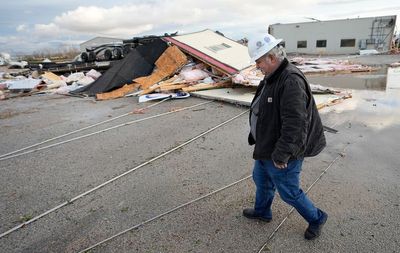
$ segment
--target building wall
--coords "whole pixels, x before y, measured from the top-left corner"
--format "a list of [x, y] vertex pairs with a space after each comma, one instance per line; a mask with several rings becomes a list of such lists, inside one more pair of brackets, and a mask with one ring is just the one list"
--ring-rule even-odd
[[116, 38], [102, 37], [96, 37], [92, 39], [87, 41], [80, 44], [80, 48], [81, 52], [85, 51], [86, 48], [89, 48], [94, 46], [98, 46], [103, 44], [116, 43], [122, 43], [123, 41], [123, 39]]
[[[378, 17], [338, 20], [310, 22], [287, 24], [274, 24], [269, 27], [269, 31], [274, 37], [284, 39], [285, 43], [285, 47], [288, 53], [324, 54], [349, 54], [358, 53], [360, 49], [375, 49], [379, 51], [389, 51], [390, 45], [393, 36], [396, 20], [396, 16], [383, 16]], [[355, 45], [348, 47], [341, 47], [341, 39], [355, 39]], [[316, 47], [316, 40], [326, 40], [326, 47]], [[307, 48], [298, 48], [297, 41], [307, 41]], [[372, 36], [371, 35], [372, 26], [374, 27]]]

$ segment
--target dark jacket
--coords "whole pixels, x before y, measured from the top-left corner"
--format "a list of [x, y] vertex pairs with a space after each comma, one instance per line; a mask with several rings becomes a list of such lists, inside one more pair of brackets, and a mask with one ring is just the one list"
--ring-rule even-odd
[[[265, 160], [270, 159], [280, 163], [286, 163], [291, 159], [301, 159], [305, 157], [314, 156], [321, 152], [326, 145], [326, 142], [320, 117], [309, 85], [305, 77], [301, 71], [284, 59], [275, 72], [261, 81], [252, 103], [253, 103], [256, 97], [260, 96], [259, 112], [256, 127], [256, 142], [251, 133], [248, 135], [248, 141], [250, 145], [255, 144], [253, 158], [257, 160]], [[261, 95], [263, 85], [266, 85]]]

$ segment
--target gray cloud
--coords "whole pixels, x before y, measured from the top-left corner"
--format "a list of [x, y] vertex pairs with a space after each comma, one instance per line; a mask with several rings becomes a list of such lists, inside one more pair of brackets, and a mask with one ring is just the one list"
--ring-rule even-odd
[[[82, 5], [82, 1], [36, 0], [26, 1], [13, 1], [7, 7], [8, 13], [13, 8], [20, 8], [22, 17], [9, 18], [11, 29], [4, 29], [0, 34], [5, 42], [10, 37], [9, 43], [0, 43], [0, 51], [8, 50], [15, 47], [10, 45], [20, 39], [19, 45], [23, 44], [25, 49], [31, 50], [35, 48], [52, 45], [47, 41], [81, 41], [96, 36], [108, 36], [124, 38], [129, 38], [133, 36], [149, 34], [162, 34], [166, 32], [191, 32], [207, 28], [218, 30], [233, 38], [238, 39], [259, 31], [267, 31], [268, 24], [309, 21], [303, 17], [311, 17], [324, 20], [336, 18], [341, 18], [346, 15], [353, 15], [353, 13], [343, 13], [352, 8], [334, 8], [341, 5], [352, 6], [359, 6], [358, 12], [363, 11], [370, 15], [392, 15], [400, 14], [399, 8], [393, 12], [393, 7], [387, 7], [396, 5], [397, 1], [381, 1], [380, 5], [384, 10], [376, 11], [376, 1], [366, 0], [358, 0], [354, 1], [344, 0], [335, 1], [329, 0], [301, 0], [295, 1], [283, 0], [279, 1], [263, 0], [234, 0], [230, 1], [226, 0], [214, 1], [209, 0], [197, 1], [178, 0], [164, 1], [159, 0], [149, 1], [140, 0], [134, 1], [114, 0], [116, 1], [94, 0], [85, 1], [86, 5]], [[34, 14], [39, 10], [43, 11], [37, 21]], [[0, 23], [7, 22], [7, 17], [0, 18]], [[47, 9], [52, 10], [47, 14]]]

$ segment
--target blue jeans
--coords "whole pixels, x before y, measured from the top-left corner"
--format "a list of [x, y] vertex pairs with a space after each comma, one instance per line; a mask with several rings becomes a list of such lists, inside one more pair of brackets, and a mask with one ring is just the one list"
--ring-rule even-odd
[[283, 169], [279, 169], [275, 167], [272, 160], [256, 160], [253, 171], [253, 179], [256, 186], [256, 190], [255, 213], [266, 218], [271, 219], [272, 217], [272, 212], [271, 207], [274, 197], [276, 189], [277, 189], [282, 200], [295, 208], [298, 212], [308, 223], [315, 224], [320, 224], [323, 217], [323, 213], [320, 209], [316, 208], [311, 201], [300, 188], [300, 174], [303, 160], [290, 160], [288, 163], [287, 168]]

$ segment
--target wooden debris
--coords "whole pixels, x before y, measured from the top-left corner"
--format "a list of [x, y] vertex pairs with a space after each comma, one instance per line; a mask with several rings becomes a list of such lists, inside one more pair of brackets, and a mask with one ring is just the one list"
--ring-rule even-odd
[[159, 89], [161, 92], [166, 91], [176, 90], [188, 87], [188, 85], [186, 84], [175, 84], [173, 85], [162, 85]]
[[225, 81], [224, 81], [212, 84], [205, 84], [203, 83], [191, 86], [184, 88], [182, 88], [182, 91], [186, 92], [190, 92], [204, 90], [219, 88], [224, 88], [233, 86], [231, 80], [227, 80]]
[[141, 91], [140, 95], [144, 95], [149, 94], [153, 92], [161, 86], [158, 85], [154, 85], [151, 87]]
[[62, 78], [55, 74], [51, 72], [46, 72], [40, 76], [43, 78], [51, 81], [58, 81], [62, 80]]
[[122, 97], [127, 94], [131, 92], [136, 90], [140, 85], [141, 84], [134, 83], [132, 84], [126, 84], [122, 87], [118, 89], [111, 91], [112, 92], [102, 93], [96, 94], [96, 99], [99, 100], [106, 100], [118, 98]]
[[[164, 79], [174, 74], [180, 68], [187, 63], [187, 59], [186, 55], [182, 52], [176, 46], [172, 46], [167, 48], [165, 52], [161, 55], [157, 61], [155, 62], [156, 68], [151, 75], [134, 79], [133, 81], [140, 84], [142, 89], [145, 90], [149, 89], [152, 86], [158, 83]], [[145, 91], [148, 92], [153, 92], [151, 91]], [[143, 94], [148, 94], [147, 92]]]
[[317, 104], [317, 109], [319, 110], [323, 108], [335, 105], [340, 103], [344, 100], [347, 99], [352, 98], [352, 95], [350, 94], [346, 94], [345, 96], [335, 99], [327, 103]]
[[[168, 80], [158, 84], [156, 84], [144, 90], [140, 93], [140, 95], [144, 95], [149, 94], [155, 91], [166, 91], [175, 89], [179, 89], [184, 87], [186, 87], [189, 85], [185, 82], [175, 83], [169, 82]], [[179, 88], [178, 85], [182, 87]], [[173, 80], [171, 79], [173, 78], [169, 79], [169, 80]], [[176, 80], [176, 78], [173, 79]], [[166, 86], [166, 90], [165, 88]]]

